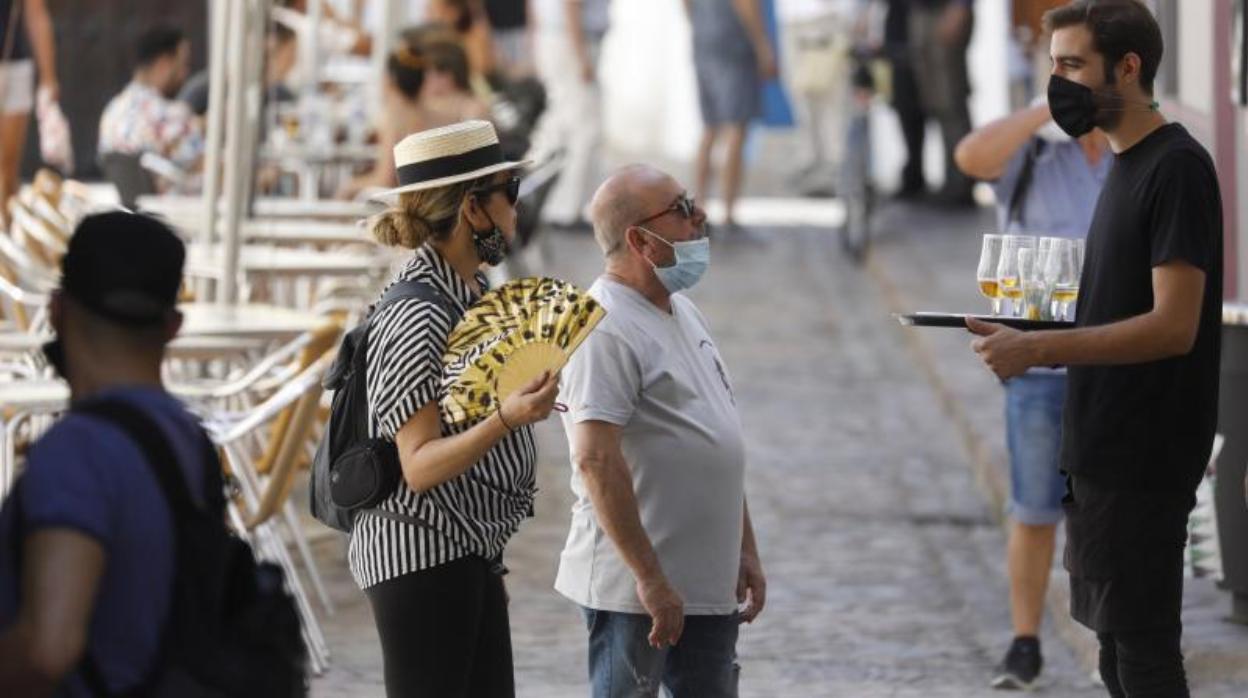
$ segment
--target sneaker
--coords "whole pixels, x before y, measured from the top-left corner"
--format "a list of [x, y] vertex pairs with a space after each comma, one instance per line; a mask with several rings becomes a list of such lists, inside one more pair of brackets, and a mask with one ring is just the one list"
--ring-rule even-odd
[[1013, 690], [1028, 691], [1034, 689], [1042, 667], [1042, 658], [1038, 640], [1034, 638], [1015, 638], [1005, 656], [998, 670], [998, 674], [991, 684], [992, 688], [1000, 690]]

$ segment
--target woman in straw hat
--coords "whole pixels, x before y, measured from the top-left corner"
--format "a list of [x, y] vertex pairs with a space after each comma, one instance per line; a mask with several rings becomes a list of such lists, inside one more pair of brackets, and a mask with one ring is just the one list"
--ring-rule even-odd
[[558, 389], [558, 377], [546, 374], [506, 400], [489, 418], [472, 425], [447, 425], [440, 418], [442, 357], [457, 314], [470, 307], [486, 288], [480, 265], [496, 265], [504, 258], [515, 229], [520, 163], [504, 161], [493, 126], [483, 121], [470, 121], [409, 135], [393, 148], [399, 186], [382, 195], [397, 195], [397, 205], [374, 219], [374, 234], [381, 243], [415, 250], [394, 281], [418, 280], [432, 287], [442, 299], [407, 299], [385, 306], [374, 316], [368, 335], [367, 388], [372, 435], [395, 440], [405, 481], [379, 508], [356, 515], [348, 553], [352, 574], [369, 599], [381, 639], [387, 696], [510, 696], [514, 694], [510, 633], [501, 557], [506, 541], [533, 512], [535, 443], [530, 425], [550, 415]]

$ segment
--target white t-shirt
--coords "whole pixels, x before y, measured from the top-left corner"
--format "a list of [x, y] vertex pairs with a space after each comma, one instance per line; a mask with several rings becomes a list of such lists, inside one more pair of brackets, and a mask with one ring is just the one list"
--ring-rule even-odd
[[[683, 598], [687, 615], [729, 615], [737, 610], [736, 590], [742, 537], [745, 456], [740, 420], [728, 375], [701, 312], [683, 294], [672, 295], [672, 314], [662, 311], [634, 289], [602, 277], [588, 291], [608, 312], [563, 370], [561, 399], [570, 409], [562, 417], [574, 459], [576, 451], [574, 424], [594, 419], [622, 426], [622, 451], [631, 471], [641, 520], [665, 574]], [[615, 612], [645, 613], [636, 593], [634, 576], [601, 526], [579, 471], [573, 466], [571, 484], [577, 500], [573, 507], [571, 525], [555, 584], [556, 590], [582, 607]]]

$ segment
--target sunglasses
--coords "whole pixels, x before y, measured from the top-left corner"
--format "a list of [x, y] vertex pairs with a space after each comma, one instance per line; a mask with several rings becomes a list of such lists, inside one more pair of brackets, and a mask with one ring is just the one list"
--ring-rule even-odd
[[483, 187], [472, 190], [473, 195], [483, 199], [487, 197], [495, 192], [502, 191], [505, 195], [508, 201], [512, 206], [516, 205], [519, 198], [519, 193], [521, 178], [517, 176], [513, 176], [507, 180]]
[[695, 200], [682, 192], [669, 207], [655, 214], [637, 221], [632, 225], [637, 226], [643, 225], [670, 213], [677, 213], [687, 220], [692, 220], [697, 213]]

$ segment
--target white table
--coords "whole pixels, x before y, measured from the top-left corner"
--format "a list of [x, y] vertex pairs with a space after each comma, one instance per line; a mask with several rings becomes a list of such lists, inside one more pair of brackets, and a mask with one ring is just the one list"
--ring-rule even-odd
[[[359, 223], [312, 218], [306, 219], [260, 219], [243, 221], [240, 230], [241, 237], [246, 243], [280, 245], [301, 245], [334, 246], [367, 244], [372, 246], [377, 244], [368, 229]], [[198, 215], [176, 215], [169, 220], [191, 240], [202, 231], [202, 217]]]
[[317, 328], [326, 322], [325, 318], [314, 313], [265, 304], [245, 304], [226, 306], [207, 303], [188, 303], [178, 306], [185, 316], [181, 336], [214, 337], [226, 337], [257, 340], [279, 340], [288, 339]]
[[[239, 252], [239, 270], [246, 275], [276, 276], [379, 276], [389, 272], [390, 261], [386, 256], [379, 254], [344, 251], [325, 251], [285, 248], [266, 245], [243, 245]], [[188, 244], [185, 274], [193, 276], [215, 278], [223, 267], [223, 251], [219, 245]]]
[[[263, 350], [269, 343], [263, 338], [256, 338], [187, 334], [184, 327], [184, 332], [172, 341], [169, 346], [169, 356], [173, 358], [215, 358], [223, 355]], [[4, 332], [0, 334], [0, 355], [23, 355], [40, 351], [45, 343], [52, 340], [54, 336], [50, 333]]]
[[[256, 200], [253, 213], [258, 218], [308, 218], [345, 220], [352, 221], [367, 217], [382, 210], [382, 206], [373, 203], [322, 199], [307, 200], [287, 197], [261, 197]], [[172, 218], [204, 215], [204, 200], [198, 196], [175, 195], [139, 196], [137, 204], [139, 208]]]

